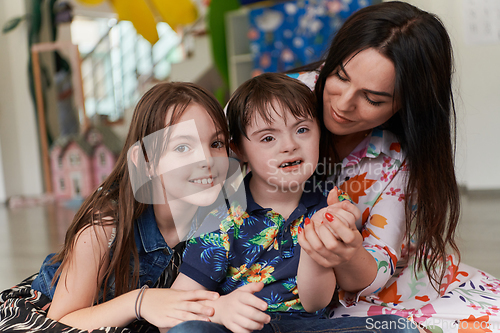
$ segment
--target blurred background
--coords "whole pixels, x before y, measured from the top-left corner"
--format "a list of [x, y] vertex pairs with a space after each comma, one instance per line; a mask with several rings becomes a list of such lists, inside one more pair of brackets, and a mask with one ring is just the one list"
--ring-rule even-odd
[[[224, 0], [181, 0], [171, 1], [149, 0], [0, 0], [0, 185], [0, 289], [8, 288], [37, 271], [46, 255], [59, 249], [64, 239], [65, 231], [84, 197], [92, 192], [109, 173], [122, 146], [135, 105], [142, 94], [156, 83], [163, 81], [189, 81], [197, 83], [212, 91], [223, 106], [233, 90], [248, 78], [263, 72], [281, 72], [321, 59], [332, 37], [348, 16], [358, 9], [376, 3], [381, 0], [300, 0], [278, 1]], [[500, 245], [496, 238], [500, 230], [500, 218], [495, 208], [500, 205], [500, 155], [496, 154], [500, 121], [500, 2], [484, 0], [412, 0], [407, 2], [438, 15], [446, 26], [452, 39], [456, 64], [455, 83], [455, 104], [458, 117], [456, 167], [462, 194], [462, 213], [459, 232], [459, 242], [465, 263], [478, 267], [496, 276], [500, 276]]]

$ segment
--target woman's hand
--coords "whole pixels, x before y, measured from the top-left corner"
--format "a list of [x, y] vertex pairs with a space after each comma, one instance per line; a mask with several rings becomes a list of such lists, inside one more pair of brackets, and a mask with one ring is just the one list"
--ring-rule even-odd
[[204, 301], [213, 301], [219, 298], [219, 294], [215, 292], [204, 290], [188, 290], [190, 291], [170, 289], [153, 288], [144, 290], [144, 294], [140, 312], [141, 316], [150, 323], [160, 328], [172, 327], [184, 321], [193, 320], [209, 321], [214, 312], [214, 308], [205, 304]]
[[334, 268], [348, 262], [355, 256], [358, 251], [362, 250], [362, 236], [356, 228], [355, 221], [361, 217], [359, 209], [354, 205], [347, 201], [339, 202], [336, 187], [330, 193], [327, 201], [329, 206], [316, 212], [311, 219], [312, 223], [305, 223], [304, 230], [299, 236], [299, 243], [309, 256], [322, 266]]
[[337, 284], [346, 291], [357, 291], [363, 289], [373, 281], [377, 272], [377, 266], [375, 260], [364, 248], [362, 235], [356, 228], [355, 222], [360, 218], [361, 214], [358, 208], [348, 201], [339, 202], [336, 187], [330, 193], [327, 201], [329, 206], [314, 214], [311, 222], [304, 225], [304, 230], [299, 235], [298, 241], [304, 251], [321, 266], [334, 268]]

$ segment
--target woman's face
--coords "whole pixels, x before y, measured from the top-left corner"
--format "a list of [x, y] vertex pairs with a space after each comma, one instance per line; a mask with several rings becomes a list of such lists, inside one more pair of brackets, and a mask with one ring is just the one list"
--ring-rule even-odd
[[396, 109], [393, 104], [393, 100], [395, 76], [395, 69], [393, 63], [387, 58], [374, 49], [370, 48], [362, 51], [346, 60], [342, 66], [333, 71], [326, 81], [323, 96], [324, 113], [323, 118], [326, 128], [335, 135], [344, 136], [370, 130], [386, 122], [394, 113]]

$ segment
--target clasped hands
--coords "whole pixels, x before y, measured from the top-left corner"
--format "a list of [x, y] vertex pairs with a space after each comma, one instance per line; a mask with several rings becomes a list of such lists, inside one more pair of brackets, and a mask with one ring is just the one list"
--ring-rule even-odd
[[310, 220], [306, 219], [303, 230], [299, 233], [298, 240], [301, 247], [307, 254], [319, 264], [324, 267], [336, 268], [344, 264], [348, 264], [353, 257], [363, 248], [362, 243], [363, 239], [355, 224], [361, 215], [360, 211], [355, 205], [348, 201], [339, 202], [338, 197], [338, 191], [336, 187], [329, 193], [327, 201], [328, 206], [315, 213]]

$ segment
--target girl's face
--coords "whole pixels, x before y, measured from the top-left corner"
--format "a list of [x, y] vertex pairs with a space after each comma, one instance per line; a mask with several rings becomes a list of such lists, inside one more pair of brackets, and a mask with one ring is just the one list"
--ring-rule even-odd
[[176, 203], [183, 203], [198, 206], [206, 206], [214, 203], [224, 183], [228, 169], [228, 158], [222, 134], [218, 131], [212, 119], [206, 110], [198, 104], [192, 103], [186, 109], [176, 124], [167, 127], [164, 133], [166, 141], [168, 140], [166, 149], [160, 158], [156, 173], [162, 185], [163, 194], [170, 206]]
[[323, 103], [324, 111], [323, 118], [326, 128], [335, 135], [344, 136], [358, 133], [370, 130], [386, 122], [394, 113], [397, 109], [393, 103], [393, 98], [395, 79], [395, 69], [393, 63], [387, 58], [381, 55], [377, 50], [371, 48], [362, 51], [352, 57], [348, 61], [344, 62], [342, 68], [338, 68], [326, 79], [323, 95]]

